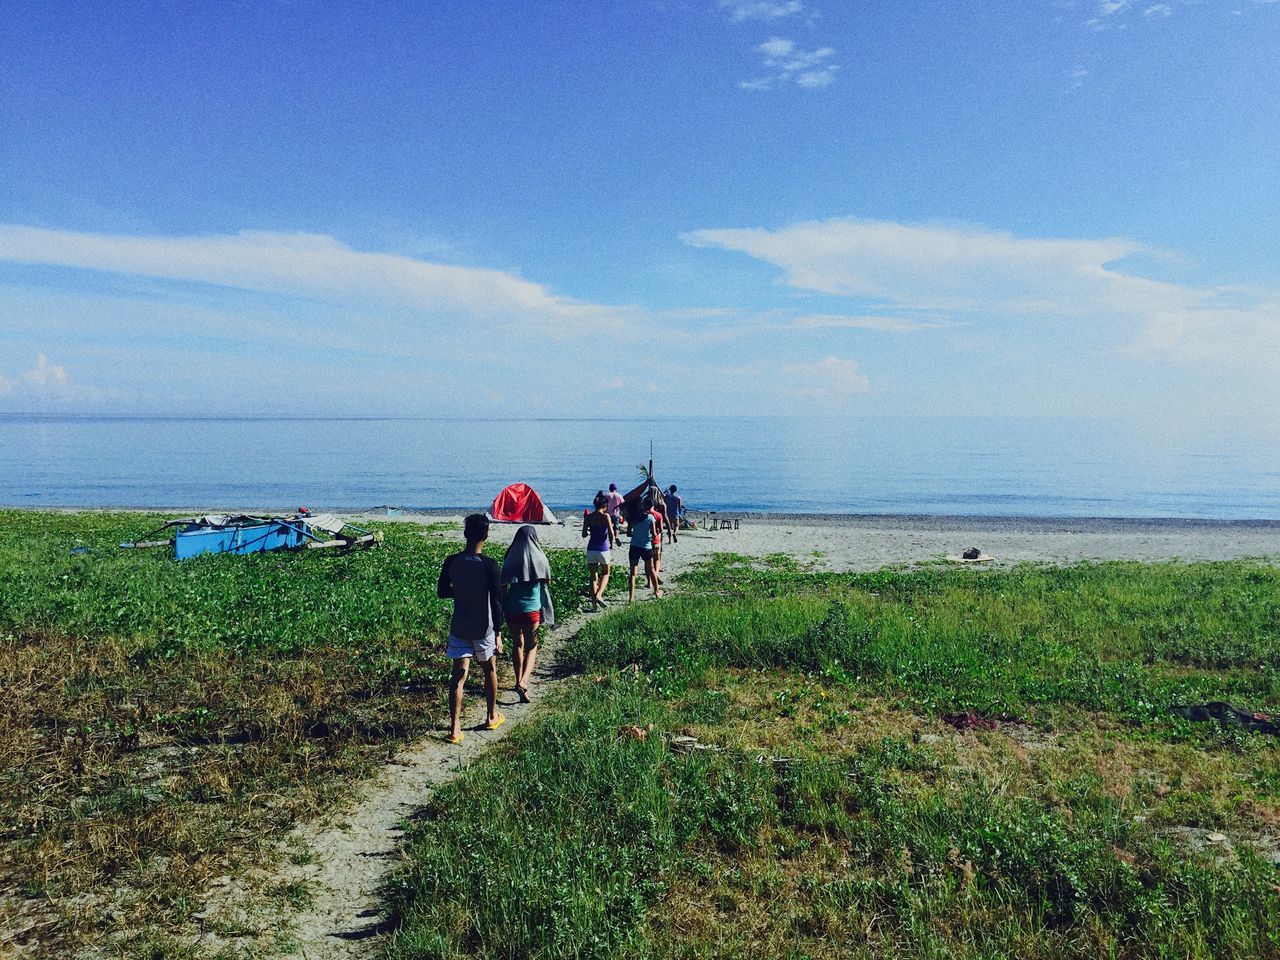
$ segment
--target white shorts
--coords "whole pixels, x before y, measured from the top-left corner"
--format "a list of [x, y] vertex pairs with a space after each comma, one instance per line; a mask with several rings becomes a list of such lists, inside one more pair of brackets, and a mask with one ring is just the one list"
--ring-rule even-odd
[[490, 632], [482, 640], [473, 642], [459, 639], [451, 634], [448, 638], [447, 653], [448, 658], [454, 660], [473, 658], [478, 662], [485, 662], [493, 658], [496, 652], [496, 636], [494, 632]]
[[597, 551], [588, 549], [586, 552], [586, 558], [589, 565], [598, 564], [611, 565], [611, 555], [610, 550]]

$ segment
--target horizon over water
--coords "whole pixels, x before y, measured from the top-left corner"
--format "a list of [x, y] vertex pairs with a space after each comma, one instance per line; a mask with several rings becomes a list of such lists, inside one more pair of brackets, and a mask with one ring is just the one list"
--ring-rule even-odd
[[1076, 418], [1011, 418], [877, 416], [815, 419], [791, 417], [529, 418], [95, 416], [33, 413], [0, 415], [0, 506], [36, 508], [296, 509], [356, 510], [385, 505], [429, 509], [483, 509], [507, 482], [527, 481], [555, 511], [577, 511], [612, 481], [624, 490], [634, 486], [653, 440], [656, 478], [663, 486], [676, 482], [690, 509], [774, 513], [1280, 520], [1280, 446], [1255, 435], [1196, 437], [1140, 429], [1125, 422]]

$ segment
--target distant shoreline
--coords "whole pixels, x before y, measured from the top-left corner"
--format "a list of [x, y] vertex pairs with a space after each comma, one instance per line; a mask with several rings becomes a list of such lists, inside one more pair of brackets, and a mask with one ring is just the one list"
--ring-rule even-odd
[[[1209, 561], [1256, 559], [1271, 563], [1280, 562], [1280, 520], [1001, 517], [831, 514], [775, 514], [721, 511], [718, 518], [738, 518], [737, 528], [683, 530], [678, 543], [664, 548], [663, 570], [675, 576], [718, 554], [732, 553], [758, 562], [782, 555], [811, 570], [851, 571], [944, 562], [973, 546], [995, 559], [980, 568], [1030, 563]], [[390, 517], [383, 512], [342, 511], [314, 504], [316, 511], [335, 512], [357, 523], [379, 521], [426, 526], [435, 523], [460, 521], [468, 510], [421, 510]], [[580, 524], [572, 511], [557, 514], [566, 522], [539, 527], [540, 540], [549, 549], [582, 550]], [[37, 508], [19, 507], [24, 512], [68, 515], [119, 512], [194, 515], [197, 511], [174, 509]], [[518, 524], [494, 524], [490, 535], [496, 547], [509, 542]], [[626, 538], [613, 553], [620, 576], [626, 576]], [[453, 527], [430, 535], [457, 542], [461, 534]], [[209, 509], [203, 513], [268, 513], [272, 511]]]
[[[928, 514], [797, 513], [725, 509], [712, 510], [690, 510], [690, 515], [700, 520], [705, 517], [736, 518], [744, 522], [795, 527], [839, 526], [844, 527], [915, 529], [922, 531], [955, 530], [1025, 532], [1031, 533], [1068, 532], [1061, 528], [1078, 528], [1080, 532], [1141, 532], [1145, 527], [1167, 533], [1173, 530], [1251, 529], [1280, 531], [1280, 519], [1262, 518], [1102, 517]], [[293, 512], [290, 508], [208, 506], [202, 507], [146, 506], [53, 506], [0, 503], [0, 510], [70, 514], [81, 513], [228, 514], [269, 515]], [[394, 508], [402, 512], [389, 515], [382, 509], [336, 507], [322, 504], [310, 506], [313, 512], [335, 513], [346, 517], [398, 521], [459, 519], [471, 512], [484, 512], [488, 505], [470, 507]], [[574, 520], [576, 508], [549, 505], [562, 522]]]

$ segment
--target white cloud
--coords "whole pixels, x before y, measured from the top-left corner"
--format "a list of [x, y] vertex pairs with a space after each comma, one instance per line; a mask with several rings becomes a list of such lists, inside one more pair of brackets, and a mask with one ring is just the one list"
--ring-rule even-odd
[[1209, 358], [1280, 367], [1280, 294], [1194, 287], [1144, 278], [1120, 268], [1116, 262], [1137, 253], [1159, 253], [1125, 238], [1085, 239], [1028, 238], [972, 226], [911, 225], [869, 220], [840, 219], [796, 224], [779, 230], [753, 229], [699, 230], [685, 236], [694, 245], [742, 252], [782, 269], [787, 284], [801, 290], [874, 302], [899, 310], [940, 311], [971, 316], [989, 324], [1052, 324], [1098, 343], [1119, 342], [1141, 352], [1169, 354], [1192, 360]]
[[790, 56], [795, 47], [794, 42], [788, 39], [775, 37], [759, 45], [757, 49], [767, 57], [766, 63], [774, 63], [779, 58]]
[[840, 68], [832, 66], [820, 70], [804, 72], [797, 75], [796, 82], [799, 87], [810, 89], [817, 89], [831, 85], [834, 81], [836, 71]]
[[691, 244], [739, 251], [783, 268], [789, 284], [800, 289], [911, 306], [915, 309], [951, 310], [996, 301], [1011, 309], [1021, 304], [1036, 308], [1048, 294], [1066, 296], [1079, 283], [1102, 273], [1101, 265], [1143, 249], [1140, 245], [1125, 239], [1085, 240], [1027, 239], [979, 228], [906, 225], [882, 221], [840, 219], [796, 224], [776, 231], [757, 229], [698, 230], [684, 236]]
[[1163, 17], [1167, 17], [1171, 15], [1173, 11], [1169, 5], [1162, 3], [1157, 3], [1147, 7], [1143, 11], [1143, 15], [1147, 17], [1158, 16]]
[[738, 22], [750, 20], [770, 20], [784, 18], [803, 12], [804, 4], [799, 0], [720, 0], [719, 7], [728, 11], [731, 21]]
[[1172, 305], [1152, 312], [1147, 328], [1128, 348], [1128, 352], [1140, 356], [1156, 354], [1171, 355], [1202, 364], [1218, 363], [1280, 366], [1280, 296], [1273, 300], [1242, 307], [1218, 306], [1209, 304], [1184, 306]]
[[35, 390], [41, 392], [58, 392], [65, 391], [70, 385], [70, 379], [66, 371], [63, 367], [50, 363], [44, 353], [38, 355], [36, 366], [22, 375], [21, 381]]
[[40, 353], [33, 367], [12, 379], [0, 374], [0, 397], [20, 402], [34, 401], [41, 404], [48, 402], [63, 404], [70, 403], [94, 403], [105, 400], [120, 399], [123, 395], [117, 390], [105, 390], [92, 386], [74, 382], [63, 366], [52, 363], [44, 353]]
[[860, 372], [857, 361], [829, 356], [814, 362], [788, 364], [781, 369], [788, 382], [787, 392], [797, 398], [808, 398], [826, 402], [843, 403], [855, 396], [870, 392], [870, 383], [867, 377]]
[[946, 328], [954, 324], [941, 321], [928, 321], [882, 316], [853, 316], [826, 314], [809, 314], [797, 317], [776, 326], [787, 329], [802, 330], [847, 329], [865, 329], [879, 332], [904, 333]]
[[695, 381], [713, 389], [719, 398], [730, 398], [737, 409], [760, 409], [761, 403], [775, 412], [782, 410], [800, 413], [812, 413], [814, 401], [843, 406], [858, 396], [871, 392], [871, 383], [855, 360], [829, 355], [820, 359], [775, 363], [752, 362], [696, 368], [685, 367], [675, 370], [679, 382]]
[[778, 84], [793, 82], [797, 85], [809, 89], [817, 89], [831, 85], [840, 66], [827, 62], [836, 52], [834, 48], [824, 47], [808, 51], [797, 48], [793, 40], [775, 36], [755, 48], [762, 57], [762, 67], [767, 72], [763, 76], [739, 82], [738, 87], [748, 90], [767, 90]]
[[156, 237], [64, 232], [11, 224], [0, 226], [0, 262], [61, 266], [353, 303], [409, 308], [422, 315], [481, 320], [521, 319], [553, 333], [563, 329], [570, 336], [584, 324], [622, 323], [618, 310], [556, 296], [542, 286], [498, 270], [433, 263], [401, 255], [356, 251], [325, 235], [247, 231], [231, 235]]
[[1131, 0], [1100, 0], [1097, 6], [1097, 11], [1099, 16], [1106, 17], [1112, 16], [1123, 11], [1131, 5]]

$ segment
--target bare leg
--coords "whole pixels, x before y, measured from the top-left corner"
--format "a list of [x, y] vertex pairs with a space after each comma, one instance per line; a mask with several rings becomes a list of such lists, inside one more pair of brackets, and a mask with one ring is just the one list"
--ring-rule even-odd
[[598, 605], [602, 591], [600, 585], [602, 564], [592, 563], [589, 568], [590, 572], [591, 598], [594, 610]]
[[661, 598], [661, 592], [659, 582], [658, 573], [653, 559], [646, 560], [646, 568], [651, 580], [652, 587], [655, 598]]
[[598, 593], [598, 597], [603, 600], [609, 580], [611, 566], [607, 564], [601, 564], [602, 573], [600, 585]]
[[514, 678], [514, 687], [519, 694], [525, 651], [520, 627], [511, 626], [512, 662]]
[[497, 716], [496, 700], [497, 696], [497, 661], [496, 656], [482, 663], [484, 674], [484, 684], [487, 712], [487, 721], [492, 722]]
[[463, 693], [466, 678], [469, 670], [470, 657], [453, 660], [450, 693], [450, 732], [451, 739], [458, 739], [461, 735], [461, 720]]
[[628, 603], [633, 603], [635, 595], [635, 585], [637, 566], [635, 562], [630, 563], [629, 574]]
[[513, 627], [513, 665], [515, 673], [514, 688], [522, 703], [528, 702], [526, 678], [532, 668], [531, 658], [532, 650], [532, 645], [529, 638], [530, 628], [526, 626]]
[[524, 668], [519, 680], [522, 700], [527, 701], [527, 689], [536, 664], [538, 625], [524, 627], [522, 631], [522, 639], [525, 647]]

